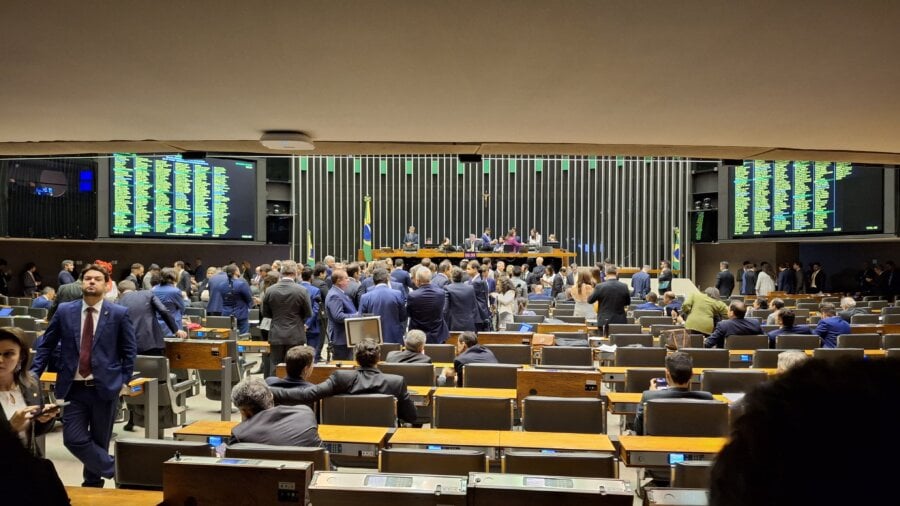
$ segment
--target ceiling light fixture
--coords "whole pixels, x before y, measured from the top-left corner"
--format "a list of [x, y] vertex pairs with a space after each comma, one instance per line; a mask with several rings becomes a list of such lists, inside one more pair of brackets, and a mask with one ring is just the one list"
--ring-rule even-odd
[[311, 138], [307, 135], [298, 131], [265, 131], [259, 141], [264, 147], [275, 150], [313, 150], [315, 147]]

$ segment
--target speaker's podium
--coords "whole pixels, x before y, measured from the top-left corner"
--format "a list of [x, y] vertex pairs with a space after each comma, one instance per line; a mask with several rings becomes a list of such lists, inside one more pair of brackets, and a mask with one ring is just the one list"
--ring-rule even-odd
[[364, 504], [368, 506], [436, 506], [440, 505], [455, 506], [465, 506], [467, 502], [466, 477], [459, 476], [377, 473], [353, 473], [322, 471], [316, 471], [309, 486], [310, 503], [316, 506], [344, 506]]
[[525, 504], [537, 506], [583, 506], [588, 504], [603, 506], [632, 506], [634, 499], [632, 487], [628, 481], [616, 479], [557, 477], [515, 474], [481, 473], [470, 473], [468, 481], [468, 506], [494, 506], [500, 504]]
[[188, 504], [297, 504], [302, 506], [308, 503], [306, 493], [308, 484], [312, 477], [313, 466], [312, 462], [188, 456], [176, 456], [163, 463], [163, 488], [164, 504], [179, 505]]

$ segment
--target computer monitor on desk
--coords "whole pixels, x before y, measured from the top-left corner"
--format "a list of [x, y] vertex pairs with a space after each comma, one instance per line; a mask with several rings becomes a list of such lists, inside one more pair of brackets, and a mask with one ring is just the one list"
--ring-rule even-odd
[[545, 241], [543, 245], [544, 247], [548, 247], [554, 249], [558, 249], [560, 246], [560, 242], [558, 241]]
[[383, 342], [380, 316], [362, 316], [364, 317], [345, 318], [345, 328], [348, 346], [353, 346], [364, 341], [366, 339], [371, 339], [378, 343]]

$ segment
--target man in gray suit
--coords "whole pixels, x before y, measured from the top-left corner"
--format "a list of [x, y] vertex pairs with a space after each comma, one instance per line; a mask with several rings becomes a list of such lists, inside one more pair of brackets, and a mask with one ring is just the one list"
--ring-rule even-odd
[[432, 359], [424, 353], [424, 348], [426, 341], [426, 336], [424, 332], [420, 330], [410, 330], [406, 335], [404, 339], [405, 349], [403, 350], [392, 351], [388, 353], [385, 362], [392, 363], [432, 363]]
[[274, 406], [273, 394], [262, 379], [255, 378], [242, 380], [231, 393], [233, 402], [241, 412], [243, 421], [232, 429], [232, 436], [228, 444], [242, 442], [286, 446], [318, 447], [322, 445], [314, 412], [308, 406], [302, 405], [289, 406], [285, 405]]
[[312, 314], [310, 298], [306, 289], [296, 282], [297, 270], [296, 262], [287, 260], [282, 263], [281, 271], [282, 277], [280, 281], [266, 290], [262, 303], [262, 317], [271, 319], [271, 325], [269, 329], [268, 338], [270, 346], [270, 367], [269, 376], [274, 375], [274, 367], [284, 361], [285, 354], [290, 347], [298, 345], [306, 344], [306, 333], [305, 322]]

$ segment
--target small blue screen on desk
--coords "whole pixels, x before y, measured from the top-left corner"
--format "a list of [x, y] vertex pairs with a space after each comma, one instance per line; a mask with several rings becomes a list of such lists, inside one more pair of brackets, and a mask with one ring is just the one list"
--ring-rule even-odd
[[669, 464], [672, 465], [680, 462], [684, 462], [685, 458], [685, 455], [680, 453], [670, 453], [668, 457]]
[[747, 354], [744, 354], [740, 355], [740, 360], [743, 362], [749, 362], [752, 360], [751, 355]]
[[427, 448], [427, 450], [442, 450], [442, 446], [438, 445], [428, 445]]
[[241, 353], [245, 351], [245, 347], [243, 346], [238, 346], [238, 352], [242, 352]]
[[209, 436], [208, 439], [208, 444], [212, 446], [216, 447], [222, 444], [222, 437], [220, 436]]
[[548, 449], [543, 449], [542, 448], [541, 453], [548, 454], [554, 454], [558, 452], [556, 450]]
[[196, 332], [196, 336], [199, 337], [203, 337], [205, 336], [205, 332], [198, 332], [200, 331]]

